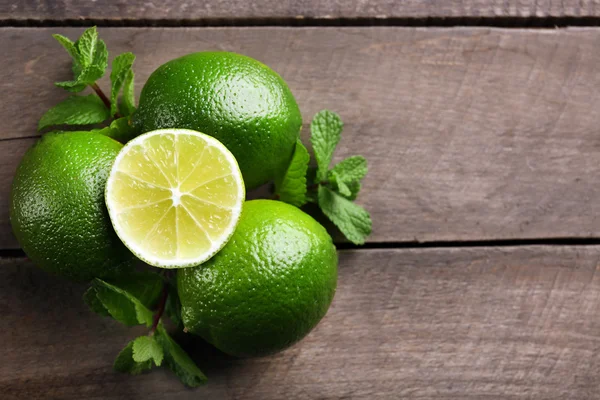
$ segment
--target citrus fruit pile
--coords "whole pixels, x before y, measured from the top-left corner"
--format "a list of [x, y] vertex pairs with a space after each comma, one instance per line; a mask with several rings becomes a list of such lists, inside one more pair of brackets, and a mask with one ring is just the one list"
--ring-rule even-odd
[[[259, 356], [282, 350], [304, 337], [323, 318], [335, 294], [337, 275], [337, 254], [330, 235], [317, 221], [294, 206], [275, 200], [245, 201], [245, 191], [272, 181], [285, 172], [293, 157], [303, 119], [288, 85], [273, 70], [251, 58], [227, 52], [194, 53], [165, 63], [152, 74], [142, 90], [138, 108], [123, 125], [134, 134], [124, 145], [98, 131], [53, 132], [44, 134], [24, 156], [14, 178], [10, 215], [15, 236], [32, 261], [48, 272], [84, 282], [99, 278], [118, 283], [140, 260], [153, 267], [174, 270], [180, 315], [186, 331], [200, 336], [224, 352], [238, 356]], [[75, 51], [85, 43], [73, 43]], [[111, 313], [111, 303], [104, 312]], [[80, 68], [86, 68], [82, 58]]]

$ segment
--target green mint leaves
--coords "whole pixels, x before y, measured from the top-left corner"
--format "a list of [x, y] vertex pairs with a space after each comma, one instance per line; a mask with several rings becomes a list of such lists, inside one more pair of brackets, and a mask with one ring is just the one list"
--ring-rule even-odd
[[284, 176], [275, 180], [275, 193], [279, 200], [286, 202], [295, 206], [300, 207], [307, 202], [306, 194], [307, 190], [306, 183], [306, 178], [308, 166], [310, 160], [310, 156], [307, 150], [300, 140], [298, 140], [295, 149], [292, 160]]
[[353, 200], [360, 189], [360, 181], [363, 179], [367, 172], [367, 163], [365, 158], [361, 156], [352, 156], [335, 165], [328, 173], [328, 180], [337, 191], [340, 194], [346, 198]]
[[367, 172], [367, 163], [365, 158], [361, 156], [352, 156], [342, 161], [329, 170], [329, 166], [333, 157], [333, 153], [340, 140], [343, 124], [339, 116], [331, 111], [324, 110], [318, 113], [314, 118], [311, 124], [311, 141], [317, 162], [316, 182], [317, 186], [317, 203], [322, 211], [344, 235], [347, 239], [356, 244], [363, 244], [372, 231], [372, 223], [369, 213], [362, 207], [352, 202], [356, 197], [360, 188], [360, 183]]
[[372, 224], [369, 213], [363, 208], [337, 193], [326, 186], [320, 185], [318, 189], [318, 202], [319, 206], [323, 212], [340, 230], [348, 240], [356, 244], [364, 244], [366, 238], [371, 234]]
[[349, 240], [355, 244], [363, 244], [372, 231], [372, 223], [369, 213], [363, 208], [352, 201], [356, 199], [361, 187], [361, 181], [367, 173], [367, 160], [361, 156], [352, 156], [338, 163], [331, 169], [329, 168], [335, 150], [340, 140], [343, 127], [343, 122], [337, 114], [327, 110], [323, 110], [315, 115], [311, 123], [311, 135], [310, 139], [316, 160], [317, 168], [309, 167], [310, 157], [305, 147], [298, 141], [292, 160], [284, 176], [275, 180], [275, 198], [298, 207], [302, 206], [307, 202], [317, 203], [323, 213], [342, 233]]
[[207, 383], [207, 378], [187, 354], [169, 335], [162, 322], [163, 312], [169, 316], [176, 325], [181, 326], [180, 306], [176, 291], [173, 285], [163, 279], [160, 275], [149, 272], [135, 272], [115, 278], [118, 283], [111, 283], [98, 279], [93, 280], [92, 285], [84, 295], [84, 300], [94, 312], [104, 316], [109, 316], [126, 325], [145, 325], [150, 328], [148, 335], [141, 336], [128, 343], [115, 359], [114, 370], [135, 375], [149, 370], [154, 366], [164, 365], [173, 371], [186, 386], [194, 387]]
[[197, 387], [205, 384], [208, 380], [207, 378], [183, 349], [173, 340], [164, 327], [163, 323], [159, 323], [154, 333], [149, 336], [140, 336], [129, 343], [118, 355], [113, 366], [116, 371], [137, 375], [149, 370], [154, 366], [159, 366], [163, 365], [167, 367], [188, 387]]
[[138, 375], [152, 368], [152, 360], [147, 360], [142, 362], [138, 362], [134, 360], [133, 355], [133, 348], [135, 340], [132, 341], [120, 352], [115, 361], [113, 367], [116, 371], [124, 373], [128, 373], [132, 375]]
[[316, 114], [311, 123], [311, 136], [310, 140], [313, 148], [317, 164], [317, 181], [324, 181], [327, 177], [327, 172], [333, 156], [336, 147], [340, 140], [343, 127], [343, 122], [337, 114], [327, 110], [323, 110]]
[[163, 326], [159, 323], [156, 333], [156, 338], [164, 350], [165, 354], [165, 363], [180, 379], [184, 384], [190, 387], [196, 387], [204, 384], [207, 382], [207, 378], [188, 355], [167, 333]]
[[[65, 49], [72, 59], [72, 68], [73, 76], [72, 80], [54, 83], [59, 87], [73, 93], [80, 93], [88, 87], [93, 89], [95, 93], [87, 96], [71, 96], [44, 114], [38, 124], [38, 130], [42, 130], [52, 127], [64, 125], [75, 126], [81, 126], [105, 123], [113, 117], [117, 120], [122, 117], [129, 117], [135, 109], [134, 86], [134, 74], [132, 67], [135, 57], [132, 53], [127, 52], [117, 56], [112, 63], [110, 97], [107, 97], [95, 82], [105, 74], [108, 64], [108, 51], [105, 43], [98, 36], [95, 26], [84, 31], [78, 40], [74, 42], [64, 36], [57, 34], [53, 36]], [[130, 138], [129, 134], [120, 134], [125, 125], [120, 125], [118, 133], [111, 125], [112, 129], [104, 133], [118, 140]]]
[[[99, 279], [95, 279], [90, 290], [94, 291], [97, 298], [104, 307], [110, 316], [116, 320], [128, 326], [143, 325], [150, 327], [153, 322], [153, 313], [139, 300], [127, 291]], [[86, 298], [93, 297], [89, 293]], [[98, 309], [94, 306], [93, 310]]]
[[38, 130], [43, 130], [49, 127], [60, 125], [88, 125], [101, 123], [110, 117], [109, 111], [99, 97], [93, 93], [87, 96], [71, 96], [45, 113], [38, 123]]
[[[112, 63], [112, 70], [110, 75], [111, 83], [111, 95], [110, 99], [111, 105], [111, 115], [115, 115], [120, 112], [122, 115], [127, 116], [134, 110], [133, 87], [133, 72], [132, 68], [135, 57], [132, 53], [127, 52], [116, 56]], [[118, 97], [123, 87], [124, 89], [124, 93], [122, 105], [119, 108], [118, 101]]]
[[134, 361], [138, 363], [143, 363], [148, 361], [153, 360], [156, 366], [161, 366], [164, 356], [163, 348], [156, 340], [153, 336], [140, 336], [133, 341], [133, 352], [132, 356]]
[[74, 93], [81, 92], [89, 85], [93, 84], [104, 75], [107, 65], [108, 55], [108, 51], [104, 42], [98, 38], [96, 27], [91, 27], [85, 31], [77, 41], [73, 43], [71, 40], [61, 35], [52, 35], [66, 50], [73, 60], [72, 70], [73, 72], [73, 81], [57, 82], [57, 86]]

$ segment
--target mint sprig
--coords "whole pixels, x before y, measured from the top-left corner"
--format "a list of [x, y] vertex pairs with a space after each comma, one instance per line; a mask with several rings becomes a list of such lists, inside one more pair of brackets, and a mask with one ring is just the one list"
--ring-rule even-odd
[[[87, 96], [73, 95], [47, 112], [41, 119], [38, 125], [39, 130], [61, 125], [79, 126], [109, 122], [111, 118], [117, 119], [131, 115], [135, 109], [134, 86], [134, 75], [132, 67], [135, 56], [129, 52], [116, 56], [112, 63], [110, 99], [96, 83], [105, 74], [108, 64], [108, 52], [105, 42], [99, 38], [96, 27], [91, 27], [83, 32], [77, 41], [73, 42], [68, 38], [59, 34], [52, 35], [65, 49], [72, 59], [72, 79], [68, 81], [56, 82], [55, 85], [73, 93], [80, 93], [88, 87], [95, 92]], [[122, 92], [120, 103], [119, 96]]]
[[[336, 148], [341, 138], [343, 123], [340, 117], [335, 113], [327, 110], [323, 110], [315, 115], [311, 123], [311, 135], [310, 139], [317, 164], [316, 168], [309, 166], [310, 158], [304, 146], [298, 141], [294, 155], [289, 167], [282, 179], [275, 181], [275, 198], [299, 207], [308, 202], [317, 203], [323, 213], [342, 233], [349, 240], [355, 244], [363, 244], [372, 231], [372, 223], [369, 213], [362, 207], [353, 202], [356, 198], [361, 188], [361, 182], [368, 170], [366, 158], [359, 156], [350, 156], [329, 169]], [[303, 173], [304, 179], [298, 176]]]
[[363, 208], [337, 193], [328, 187], [323, 185], [319, 185], [318, 192], [318, 204], [322, 211], [336, 226], [345, 236], [349, 240], [355, 244], [364, 244], [366, 238], [370, 235], [372, 228], [372, 222], [369, 213]]
[[[152, 273], [133, 273], [115, 278], [120, 283], [114, 284], [98, 279], [94, 280], [91, 287], [84, 295], [84, 299], [93, 311], [105, 316], [109, 316], [126, 325], [145, 325], [150, 328], [147, 335], [140, 336], [130, 342], [126, 346], [118, 355], [114, 364], [114, 370], [135, 375], [149, 370], [154, 366], [158, 367], [164, 365], [173, 371], [186, 386], [195, 387], [206, 383], [207, 378], [182, 348], [171, 338], [163, 324], [163, 314], [166, 314], [169, 295], [177, 296], [173, 285], [156, 274]], [[174, 309], [179, 307], [179, 301], [172, 300], [170, 314], [180, 318], [180, 311]], [[155, 313], [150, 309], [155, 308]], [[172, 321], [176, 323], [181, 321]]]

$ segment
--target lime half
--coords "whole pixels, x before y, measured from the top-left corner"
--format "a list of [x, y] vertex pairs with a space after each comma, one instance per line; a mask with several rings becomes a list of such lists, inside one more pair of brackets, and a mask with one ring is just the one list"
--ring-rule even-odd
[[235, 158], [224, 145], [212, 137], [195, 131], [183, 129], [164, 129], [146, 133], [129, 142], [119, 153], [111, 170], [106, 187], [106, 203], [113, 226], [120, 239], [138, 258], [153, 266], [165, 268], [180, 268], [198, 265], [209, 259], [227, 243], [234, 231], [239, 220], [245, 195], [245, 190], [241, 173]]

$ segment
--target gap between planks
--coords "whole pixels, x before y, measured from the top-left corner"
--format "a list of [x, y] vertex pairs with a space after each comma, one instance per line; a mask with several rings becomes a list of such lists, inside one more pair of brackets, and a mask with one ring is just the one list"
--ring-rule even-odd
[[183, 2], [175, 0], [163, 0], [159, 2], [136, 0], [114, 0], [98, 2], [30, 0], [18, 1], [0, 0], [0, 18], [6, 24], [25, 26], [80, 26], [93, 23], [104, 26], [244, 26], [452, 26], [459, 25], [480, 26], [525, 27], [581, 25], [596, 25], [600, 16], [600, 2], [596, 0], [538, 0], [534, 1], [512, 0], [406, 0], [402, 1], [390, 0], [367, 1], [363, 0], [302, 0], [221, 0], [210, 2]]
[[223, 28], [232, 27], [329, 27], [422, 27], [426, 28], [455, 27], [481, 27], [515, 29], [550, 29], [570, 27], [600, 27], [600, 16], [590, 16], [576, 17], [572, 16], [550, 17], [526, 17], [500, 16], [498, 17], [423, 17], [415, 18], [395, 17], [325, 18], [304, 17], [300, 18], [239, 18], [231, 19], [217, 18], [195, 19], [128, 19], [118, 20], [89, 18], [60, 20], [44, 19], [0, 19], [0, 27], [27, 28], [62, 27], [85, 27], [90, 26], [120, 28], [175, 28], [198, 27], [219, 27]]
[[[563, 247], [600, 246], [600, 238], [542, 238], [540, 239], [493, 240], [471, 241], [446, 241], [424, 242], [386, 242], [382, 243], [374, 242], [361, 245], [356, 245], [347, 242], [335, 243], [336, 247], [338, 251], [359, 251], [378, 250], [443, 249], [454, 249], [507, 248], [530, 247]], [[26, 258], [27, 256], [22, 249], [0, 249], [0, 258]]]

